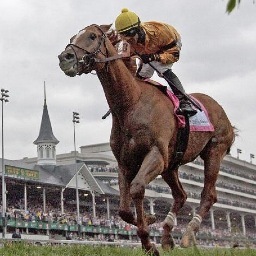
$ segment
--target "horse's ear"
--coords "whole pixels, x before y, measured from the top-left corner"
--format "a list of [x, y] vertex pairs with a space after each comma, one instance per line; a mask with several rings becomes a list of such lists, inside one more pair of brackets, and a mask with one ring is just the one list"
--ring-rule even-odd
[[110, 25], [100, 25], [100, 27], [104, 33], [108, 31], [112, 25], [113, 24], [108, 24]]
[[71, 44], [72, 42], [76, 35], [75, 35], [71, 37], [70, 42]]

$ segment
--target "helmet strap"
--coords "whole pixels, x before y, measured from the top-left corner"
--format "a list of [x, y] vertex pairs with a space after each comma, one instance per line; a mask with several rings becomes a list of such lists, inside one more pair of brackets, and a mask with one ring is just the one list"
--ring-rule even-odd
[[138, 33], [137, 31], [138, 37], [138, 41], [137, 42], [141, 44], [145, 44], [145, 36], [146, 38], [145, 32], [141, 26], [138, 26]]

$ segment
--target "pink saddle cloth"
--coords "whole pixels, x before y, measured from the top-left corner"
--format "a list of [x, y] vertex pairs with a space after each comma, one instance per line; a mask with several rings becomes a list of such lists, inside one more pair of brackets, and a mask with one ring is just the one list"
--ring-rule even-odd
[[[214, 131], [214, 128], [209, 119], [208, 113], [207, 111], [201, 102], [194, 97], [190, 96], [192, 100], [196, 102], [201, 108], [202, 111], [201, 111], [197, 109], [193, 106], [197, 111], [197, 114], [189, 118], [190, 130], [191, 131], [195, 132], [196, 131]], [[171, 91], [161, 84], [150, 79], [145, 79], [145, 81], [157, 87], [167, 95], [167, 96], [172, 102], [174, 106], [174, 115], [176, 116], [178, 123], [178, 127], [183, 128], [181, 127], [185, 127], [185, 116], [176, 114], [177, 110], [179, 106], [179, 99], [174, 95], [172, 91]]]

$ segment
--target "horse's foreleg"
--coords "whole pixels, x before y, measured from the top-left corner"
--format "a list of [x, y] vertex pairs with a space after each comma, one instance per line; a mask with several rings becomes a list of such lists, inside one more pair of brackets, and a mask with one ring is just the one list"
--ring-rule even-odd
[[140, 168], [138, 173], [131, 183], [130, 193], [135, 204], [137, 215], [137, 226], [138, 228], [137, 233], [141, 240], [143, 249], [152, 255], [156, 256], [160, 255], [154, 244], [150, 242], [147, 218], [146, 219], [143, 206], [143, 202], [145, 193], [145, 189], [147, 185], [159, 175], [162, 171], [164, 167], [164, 161], [162, 156], [157, 147], [153, 147], [150, 152], [146, 155]]
[[137, 226], [137, 221], [135, 218], [133, 213], [132, 212], [130, 207], [132, 198], [131, 199], [130, 190], [130, 184], [126, 179], [121, 168], [118, 174], [119, 185], [120, 195], [119, 212], [119, 216], [126, 222], [133, 225]]
[[[132, 199], [130, 193], [130, 185], [124, 177], [122, 172], [120, 172], [118, 176], [119, 176], [118, 181], [119, 179], [120, 200], [119, 209], [119, 216], [126, 222], [133, 225], [137, 226], [137, 220], [130, 208], [131, 203]], [[151, 224], [155, 223], [156, 219], [155, 216], [151, 215], [145, 215], [146, 220], [148, 224]]]
[[219, 171], [220, 166], [220, 162], [222, 158], [220, 154], [221, 150], [218, 148], [207, 153], [207, 157], [204, 160], [204, 187], [201, 194], [200, 206], [195, 215], [189, 223], [183, 236], [181, 242], [181, 247], [188, 247], [196, 245], [196, 241], [195, 236], [196, 232], [198, 232], [200, 225], [203, 219], [207, 214], [212, 206], [217, 200], [217, 195], [215, 186]]
[[165, 250], [173, 249], [175, 244], [173, 238], [171, 234], [174, 224], [176, 216], [179, 210], [181, 209], [185, 202], [187, 198], [187, 196], [179, 180], [178, 173], [178, 168], [177, 170], [173, 170], [165, 172], [162, 176], [165, 181], [169, 186], [171, 188], [174, 201], [174, 202], [170, 211], [166, 217], [162, 224], [163, 225], [162, 244], [162, 248]]

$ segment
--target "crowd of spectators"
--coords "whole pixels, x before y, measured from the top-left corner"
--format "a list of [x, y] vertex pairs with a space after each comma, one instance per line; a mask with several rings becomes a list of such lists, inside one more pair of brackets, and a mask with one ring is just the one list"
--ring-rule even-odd
[[[245, 172], [241, 170], [237, 170], [226, 166], [221, 165], [220, 170], [221, 171], [237, 176], [238, 176], [251, 180], [256, 180], [256, 175], [252, 173]], [[202, 166], [204, 165], [203, 160], [202, 160], [198, 158], [193, 161], [193, 163], [194, 163], [198, 165], [202, 165]]]
[[[256, 190], [247, 188], [248, 187], [244, 187], [234, 184], [230, 184], [226, 182], [219, 180], [216, 182], [218, 188], [219, 187], [224, 188], [244, 193], [256, 195]], [[232, 169], [227, 167], [221, 166], [221, 170], [231, 174], [243, 177], [249, 179], [256, 180], [256, 175], [250, 175], [250, 174], [237, 171], [233, 170]], [[112, 172], [117, 173], [118, 171], [118, 167], [112, 167], [98, 166], [92, 165], [94, 166], [89, 166], [89, 170], [91, 170], [91, 172]], [[183, 171], [179, 172], [179, 177], [185, 179], [191, 180], [199, 182], [203, 182], [204, 180], [203, 176], [201, 175], [196, 175], [191, 173], [181, 172]], [[114, 179], [109, 182], [111, 184], [109, 185], [114, 185], [118, 184], [118, 180]], [[195, 160], [194, 163], [198, 164], [202, 164], [202, 162], [198, 160]], [[157, 190], [161, 189], [166, 190], [166, 188], [159, 188], [159, 186], [152, 190]], [[153, 185], [149, 185], [153, 187], [155, 186]], [[166, 192], [169, 192], [168, 188]]]
[[117, 166], [115, 167], [101, 166], [93, 165], [89, 165], [87, 166], [89, 170], [93, 173], [94, 172], [111, 172], [116, 173], [118, 172], [118, 168]]
[[[223, 166], [222, 167], [221, 165], [220, 170], [227, 173], [245, 178], [251, 180], [256, 180], [256, 175], [248, 173], [249, 172], [243, 172], [239, 170], [235, 170], [229, 167]], [[118, 168], [117, 166], [113, 167], [101, 166], [93, 165], [89, 165], [88, 167], [91, 172], [109, 172], [116, 173], [118, 172]], [[203, 161], [197, 159], [192, 162], [199, 165], [203, 165]], [[202, 181], [204, 179], [200, 176], [199, 176], [194, 177], [198, 179], [198, 181]], [[186, 174], [181, 174], [184, 175]], [[188, 176], [187, 178], [189, 178]], [[189, 174], [188, 175], [189, 177]]]
[[[240, 200], [234, 200], [226, 198], [218, 197], [218, 203], [241, 207], [241, 208], [256, 209], [256, 205], [252, 203], [248, 203]], [[155, 191], [158, 193], [165, 193], [170, 194], [171, 192], [170, 188], [169, 187], [161, 186], [153, 184], [149, 184], [147, 187], [147, 189]], [[198, 192], [194, 192], [191, 191], [187, 192], [188, 197], [194, 198], [195, 199], [199, 199], [201, 198], [201, 194]], [[118, 179], [113, 179], [109, 180], [104, 180], [103, 182], [108, 184], [111, 186], [117, 185], [118, 183]], [[199, 179], [196, 178], [194, 179], [194, 175], [187, 175], [186, 173], [186, 176], [190, 179], [194, 180], [198, 181]], [[225, 187], [227, 188], [230, 186], [228, 185]], [[184, 178], [184, 175], [181, 176]], [[255, 190], [254, 193], [256, 193]]]
[[[76, 212], [74, 207], [66, 207], [65, 214], [61, 214], [60, 210], [53, 207], [55, 206], [47, 203], [47, 210], [48, 211], [44, 212], [41, 205], [37, 204], [29, 205], [27, 211], [22, 210], [23, 205], [21, 200], [20, 205], [20, 209], [15, 208], [9, 206], [7, 212], [7, 218], [11, 219], [12, 218], [19, 219], [25, 221], [29, 221], [34, 222], [38, 221], [47, 222], [53, 222], [63, 224], [72, 225], [77, 224], [76, 219]], [[127, 231], [134, 230], [136, 229], [136, 227], [125, 222], [117, 215], [113, 215], [108, 219], [105, 213], [101, 212], [97, 212], [97, 217], [93, 217], [92, 215], [82, 211], [81, 214], [81, 224], [85, 226], [101, 227], [123, 229]], [[239, 236], [243, 237], [240, 231], [235, 233], [230, 232], [225, 228], [212, 230], [210, 226], [202, 225], [198, 234], [199, 244], [204, 245], [208, 245], [217, 244], [222, 246], [226, 243], [230, 243], [230, 240], [234, 237], [239, 235]], [[187, 224], [184, 220], [179, 219], [177, 227], [176, 225], [173, 230], [174, 234], [176, 234], [175, 238], [177, 243], [184, 232]], [[92, 240], [93, 239], [102, 240], [106, 239], [106, 235], [110, 239], [111, 236], [104, 234], [96, 234], [94, 237], [86, 235], [82, 237], [85, 239]], [[157, 231], [161, 234], [162, 230], [163, 230], [161, 222], [156, 222], [150, 226], [150, 230]], [[256, 237], [256, 233], [247, 231], [247, 238], [254, 239], [254, 241]], [[128, 240], [136, 241], [139, 239], [136, 237], [127, 237]], [[75, 231], [72, 234], [72, 239], [78, 235]], [[16, 204], [17, 207], [20, 204]], [[113, 240], [113, 236], [111, 239]]]

